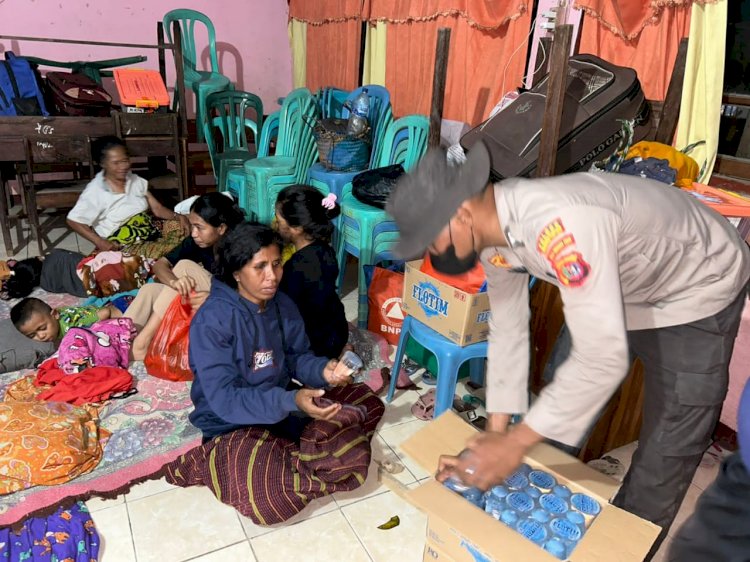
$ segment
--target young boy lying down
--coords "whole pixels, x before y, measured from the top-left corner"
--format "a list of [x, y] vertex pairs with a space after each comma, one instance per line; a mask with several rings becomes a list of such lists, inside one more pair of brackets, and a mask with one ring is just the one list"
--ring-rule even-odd
[[31, 297], [23, 299], [13, 306], [10, 312], [11, 319], [14, 325], [23, 335], [36, 341], [45, 342], [59, 342], [68, 330], [73, 327], [87, 327], [98, 321], [120, 317], [122, 312], [112, 306], [98, 308], [91, 306], [69, 306], [53, 309], [46, 303], [39, 299]]

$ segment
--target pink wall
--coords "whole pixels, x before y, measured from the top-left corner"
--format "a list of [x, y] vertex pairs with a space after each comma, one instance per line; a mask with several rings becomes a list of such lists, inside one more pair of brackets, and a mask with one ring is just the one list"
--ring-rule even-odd
[[[291, 53], [287, 33], [288, 3], [278, 0], [246, 0], [230, 2], [226, 0], [154, 0], [135, 2], [124, 2], [120, 0], [0, 0], [0, 35], [43, 37], [150, 44], [156, 44], [156, 23], [168, 11], [177, 8], [191, 8], [207, 14], [214, 23], [221, 71], [235, 81], [237, 89], [254, 92], [263, 99], [265, 113], [278, 109], [277, 99], [292, 89]], [[143, 54], [149, 57], [142, 67], [158, 69], [157, 51], [94, 46], [9, 41], [0, 39], [0, 51], [11, 50], [21, 55], [37, 56], [60, 61], [106, 59]], [[174, 83], [174, 70], [172, 58], [167, 57], [168, 85], [171, 92]], [[198, 49], [204, 53], [203, 60], [208, 61], [205, 34], [198, 38]]]

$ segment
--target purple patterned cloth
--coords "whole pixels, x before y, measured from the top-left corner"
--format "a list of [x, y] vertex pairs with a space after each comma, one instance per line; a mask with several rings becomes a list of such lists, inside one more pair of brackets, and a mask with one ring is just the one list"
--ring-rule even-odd
[[87, 328], [71, 328], [62, 339], [59, 350], [58, 362], [61, 369], [67, 374], [77, 373], [87, 368], [104, 366], [128, 368], [130, 347], [136, 332], [133, 322], [128, 318], [117, 318], [96, 322]]

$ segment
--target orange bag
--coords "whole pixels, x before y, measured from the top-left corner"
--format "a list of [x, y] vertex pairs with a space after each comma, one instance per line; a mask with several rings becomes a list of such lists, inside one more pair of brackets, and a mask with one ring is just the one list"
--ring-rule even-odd
[[182, 302], [182, 298], [178, 295], [170, 304], [155, 335], [150, 344], [144, 362], [147, 371], [150, 375], [172, 381], [191, 381], [194, 377], [188, 363], [189, 331], [190, 324], [193, 314], [191, 306]]
[[404, 279], [404, 274], [377, 267], [375, 267], [368, 291], [368, 303], [369, 307], [368, 322], [368, 330], [381, 335], [392, 345], [398, 344], [404, 317], [402, 309], [402, 299]]
[[483, 267], [479, 261], [472, 269], [465, 273], [456, 276], [448, 275], [438, 272], [434, 269], [431, 263], [429, 253], [426, 253], [422, 264], [420, 268], [420, 271], [440, 281], [472, 295], [479, 292], [485, 281], [486, 277]]

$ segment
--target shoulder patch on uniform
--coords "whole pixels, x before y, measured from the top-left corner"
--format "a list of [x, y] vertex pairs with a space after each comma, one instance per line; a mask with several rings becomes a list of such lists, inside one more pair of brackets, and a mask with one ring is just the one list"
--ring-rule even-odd
[[543, 227], [537, 239], [537, 250], [545, 256], [548, 252], [553, 241], [566, 231], [560, 218], [557, 218], [552, 221]]
[[584, 259], [580, 252], [571, 252], [560, 256], [555, 261], [549, 260], [553, 266], [557, 277], [561, 284], [566, 287], [577, 287], [583, 285], [591, 270], [590, 266]]

